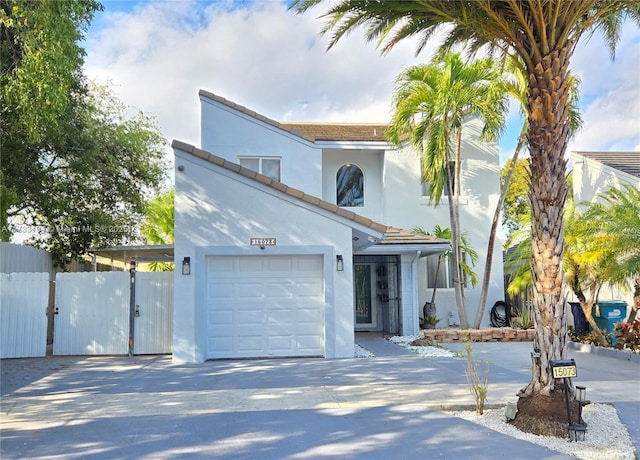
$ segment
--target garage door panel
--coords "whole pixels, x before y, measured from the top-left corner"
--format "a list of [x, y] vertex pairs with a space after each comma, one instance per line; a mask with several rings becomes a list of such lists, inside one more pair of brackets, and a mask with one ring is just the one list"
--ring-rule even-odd
[[239, 290], [237, 294], [239, 298], [246, 298], [259, 299], [263, 297], [264, 293], [264, 289], [262, 284], [254, 283], [247, 283], [243, 282], [238, 284], [238, 288]]
[[324, 294], [322, 256], [207, 256], [207, 358], [261, 357], [282, 356], [324, 356]]
[[300, 308], [296, 310], [296, 323], [310, 323], [314, 324], [322, 320], [322, 314], [321, 310], [316, 308], [310, 309]]
[[309, 353], [313, 353], [321, 344], [318, 337], [315, 335], [303, 335], [299, 334], [297, 337], [298, 344], [298, 348], [303, 351]]
[[241, 312], [238, 316], [238, 324], [241, 326], [259, 326], [263, 324], [264, 314], [262, 310], [254, 310], [246, 309]]
[[217, 350], [222, 354], [226, 353], [229, 354], [233, 351], [233, 337], [219, 337], [211, 338], [211, 336], [208, 340], [208, 348], [209, 350], [213, 349]]
[[242, 352], [254, 353], [248, 356], [256, 356], [254, 352], [262, 352], [264, 348], [265, 341], [262, 335], [257, 336], [252, 334], [253, 335], [238, 335], [237, 339], [237, 349]]
[[233, 311], [229, 310], [222, 310], [218, 311], [208, 311], [208, 319], [207, 323], [209, 327], [217, 325], [233, 325]]
[[233, 299], [234, 295], [234, 283], [229, 283], [213, 282], [208, 285], [208, 297], [216, 299]]

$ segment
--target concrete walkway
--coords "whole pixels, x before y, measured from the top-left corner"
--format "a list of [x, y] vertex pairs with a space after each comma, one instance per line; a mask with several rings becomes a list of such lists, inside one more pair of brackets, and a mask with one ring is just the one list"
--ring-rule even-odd
[[[196, 365], [175, 365], [168, 356], [138, 357], [75, 357], [2, 360], [0, 457], [4, 459], [85, 458], [89, 459], [140, 458], [309, 459], [323, 458], [384, 459], [447, 458], [483, 459], [487, 458], [564, 459], [568, 457], [445, 414], [433, 408], [474, 406], [460, 360], [448, 358], [423, 358], [381, 339], [374, 343], [360, 344], [377, 350], [378, 357], [340, 360], [306, 359], [212, 361]], [[515, 394], [529, 379], [515, 357], [512, 362], [506, 367], [493, 364], [489, 405], [516, 400]], [[640, 402], [637, 366], [628, 371], [622, 365], [588, 383], [588, 397], [593, 400], [607, 396], [598, 389], [604, 380], [635, 375], [635, 380], [618, 383], [636, 403]], [[525, 353], [510, 347], [486, 351], [487, 356]], [[588, 366], [579, 363], [579, 376], [586, 375]]]

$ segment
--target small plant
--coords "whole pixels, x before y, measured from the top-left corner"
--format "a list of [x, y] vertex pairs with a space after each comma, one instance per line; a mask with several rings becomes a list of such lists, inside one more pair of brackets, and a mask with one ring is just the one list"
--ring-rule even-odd
[[440, 320], [441, 319], [434, 316], [428, 315], [425, 317], [420, 317], [420, 327], [424, 329], [429, 328], [435, 328], [435, 327]]
[[484, 407], [488, 392], [489, 381], [488, 383], [489, 367], [487, 361], [476, 361], [473, 356], [473, 350], [469, 334], [465, 340], [465, 353], [463, 356], [466, 360], [464, 364], [468, 382], [470, 386], [470, 390], [476, 401], [476, 413], [481, 416], [484, 411]]
[[631, 323], [627, 322], [619, 322], [615, 324], [613, 334], [617, 339], [615, 346], [614, 348], [631, 350], [635, 352], [640, 352], [640, 322], [636, 321]]
[[530, 329], [534, 327], [533, 319], [531, 315], [530, 307], [526, 306], [522, 306], [514, 309], [514, 314], [511, 319], [511, 326], [515, 328], [522, 329]]
[[[591, 330], [586, 332], [577, 333], [573, 327], [569, 325], [568, 329], [568, 333], [570, 340], [574, 342], [587, 344], [592, 345], [599, 345], [599, 340], [598, 336], [595, 332]], [[611, 346], [611, 341], [609, 336], [606, 331], [601, 329], [602, 333], [608, 342], [608, 346]]]

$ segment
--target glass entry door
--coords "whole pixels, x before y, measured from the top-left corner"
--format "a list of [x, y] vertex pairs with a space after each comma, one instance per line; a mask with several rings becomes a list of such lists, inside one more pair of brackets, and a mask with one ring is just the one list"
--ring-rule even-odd
[[354, 283], [355, 287], [354, 291], [355, 301], [355, 323], [356, 329], [372, 329], [377, 327], [377, 308], [374, 303], [375, 285], [375, 278], [373, 275], [375, 264], [359, 263], [354, 265]]

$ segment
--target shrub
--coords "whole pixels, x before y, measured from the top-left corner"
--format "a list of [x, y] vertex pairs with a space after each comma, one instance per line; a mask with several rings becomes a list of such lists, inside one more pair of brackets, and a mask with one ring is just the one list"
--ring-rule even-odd
[[618, 349], [626, 349], [638, 352], [640, 349], [640, 322], [635, 321], [631, 323], [625, 322], [619, 322], [615, 324], [613, 334], [617, 339], [615, 346]]

